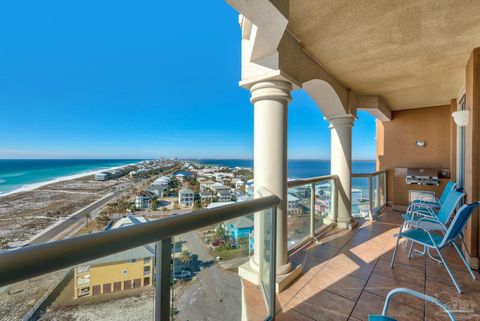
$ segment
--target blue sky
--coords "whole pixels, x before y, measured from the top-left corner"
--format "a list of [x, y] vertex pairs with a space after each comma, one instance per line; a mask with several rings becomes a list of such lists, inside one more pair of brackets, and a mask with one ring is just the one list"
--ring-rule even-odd
[[[253, 158], [253, 108], [249, 102], [249, 92], [237, 86], [240, 76], [240, 30], [236, 12], [223, 1], [189, 1], [188, 5], [177, 1], [45, 1], [4, 1], [0, 3], [0, 158], [153, 158], [163, 156], [207, 158]], [[330, 135], [327, 123], [311, 99], [303, 92], [295, 90], [289, 110], [289, 158], [329, 158]], [[375, 119], [366, 113], [360, 113], [354, 128], [353, 159], [375, 159]]]

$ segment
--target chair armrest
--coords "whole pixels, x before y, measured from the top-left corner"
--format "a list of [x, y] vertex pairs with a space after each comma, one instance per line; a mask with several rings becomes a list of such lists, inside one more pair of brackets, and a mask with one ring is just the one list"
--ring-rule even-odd
[[[418, 228], [422, 227], [420, 225], [420, 223], [425, 222], [429, 222], [437, 224], [441, 226], [443, 232], [446, 232], [447, 230], [446, 226], [435, 217], [430, 218], [424, 217], [422, 218], [420, 218], [415, 222], [414, 227]], [[427, 230], [429, 229], [422, 228], [422, 229]]]
[[415, 216], [420, 216], [430, 218], [436, 218], [436, 214], [435, 213], [432, 209], [428, 208], [424, 208], [426, 209], [416, 210], [415, 210], [411, 212], [412, 217], [412, 221]]
[[412, 296], [437, 305], [443, 309], [449, 317], [451, 321], [456, 321], [454, 316], [447, 307], [447, 306], [437, 299], [428, 295], [410, 289], [404, 288], [397, 288], [390, 291], [387, 296], [385, 302], [384, 307], [382, 313], [383, 316], [386, 316], [389, 304], [391, 300], [395, 295], [399, 294], [403, 294]]

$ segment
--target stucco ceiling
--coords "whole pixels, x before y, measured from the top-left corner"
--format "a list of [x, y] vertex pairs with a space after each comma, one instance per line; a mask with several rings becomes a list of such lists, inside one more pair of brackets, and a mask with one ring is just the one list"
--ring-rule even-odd
[[289, 29], [300, 41], [303, 47], [320, 63], [345, 85], [360, 94], [375, 94], [382, 95], [394, 110], [449, 104], [451, 98], [455, 98], [465, 82], [465, 67], [472, 49], [480, 46], [480, 0], [394, 0], [290, 0]]

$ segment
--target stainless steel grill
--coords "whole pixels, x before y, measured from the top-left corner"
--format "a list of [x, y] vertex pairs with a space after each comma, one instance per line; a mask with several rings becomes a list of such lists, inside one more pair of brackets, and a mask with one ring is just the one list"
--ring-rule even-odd
[[423, 169], [425, 168], [419, 169], [409, 168], [408, 170], [407, 168], [406, 182], [407, 184], [424, 185], [439, 185], [438, 170], [439, 169]]

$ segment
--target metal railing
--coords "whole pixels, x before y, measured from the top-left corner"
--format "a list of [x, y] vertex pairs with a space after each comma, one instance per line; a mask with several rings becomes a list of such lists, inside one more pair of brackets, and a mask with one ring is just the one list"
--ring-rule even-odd
[[[41, 275], [148, 244], [155, 243], [155, 320], [160, 321], [170, 320], [171, 304], [170, 298], [172, 249], [171, 244], [174, 236], [193, 231], [246, 215], [263, 211], [263, 217], [267, 217], [266, 212], [271, 209], [271, 221], [263, 223], [269, 225], [270, 234], [269, 239], [258, 240], [262, 243], [270, 243], [269, 254], [269, 269], [260, 269], [261, 273], [267, 270], [269, 275], [261, 275], [259, 279], [268, 308], [268, 319], [273, 318], [275, 309], [276, 241], [276, 207], [280, 204], [280, 199], [265, 189], [259, 189], [259, 198], [221, 207], [206, 209], [121, 228], [38, 245], [27, 246], [0, 254], [0, 287]], [[303, 187], [310, 192], [304, 203], [310, 207], [310, 218], [304, 215], [302, 219], [308, 219], [304, 238], [298, 239], [292, 251], [313, 240], [336, 220], [338, 211], [337, 200], [340, 183], [337, 175], [329, 175], [288, 181], [288, 189]], [[353, 174], [351, 178], [366, 178], [368, 182], [369, 218], [375, 217], [386, 205], [386, 170], [368, 174]], [[322, 206], [328, 204], [326, 212], [317, 210], [317, 201], [323, 201]], [[328, 194], [324, 193], [328, 189]]]
[[[189, 213], [116, 229], [38, 245], [28, 246], [0, 254], [0, 287], [83, 263], [140, 246], [152, 243], [156, 243], [155, 268], [155, 321], [165, 321], [170, 319], [170, 300], [171, 264], [172, 256], [171, 240], [173, 236], [192, 231], [246, 215], [272, 209], [271, 221], [272, 231], [270, 238], [270, 265], [268, 277], [270, 289], [263, 289], [269, 292], [270, 298], [275, 298], [276, 252], [275, 247], [276, 209], [281, 199], [262, 188], [261, 197], [255, 199], [220, 207], [195, 211]], [[273, 317], [275, 309], [275, 299], [270, 299], [268, 303], [268, 320]]]
[[[387, 195], [387, 184], [386, 179], [387, 171], [383, 170], [372, 173], [362, 173], [352, 174], [352, 179], [360, 179], [362, 178], [367, 179], [368, 183], [367, 193], [368, 213], [367, 217], [372, 221], [378, 214], [382, 212], [386, 205]], [[354, 185], [352, 182], [352, 188]]]
[[[327, 176], [312, 177], [312, 178], [292, 180], [288, 182], [288, 188], [292, 189], [301, 187], [305, 187], [309, 189], [309, 214], [309, 229], [302, 234], [300, 239], [288, 240], [289, 244], [289, 250], [292, 252], [316, 238], [322, 231], [330, 226], [337, 219], [337, 203], [339, 180], [337, 175], [325, 175]], [[319, 186], [323, 183], [325, 184], [330, 188], [329, 195], [325, 197], [328, 198], [328, 206], [327, 210], [329, 213], [329, 217], [325, 217], [325, 214], [317, 210], [317, 201], [320, 197], [317, 192]], [[289, 230], [289, 235], [291, 235], [293, 231]], [[323, 223], [327, 220], [329, 221], [325, 224]], [[295, 195], [295, 192], [290, 193]]]

